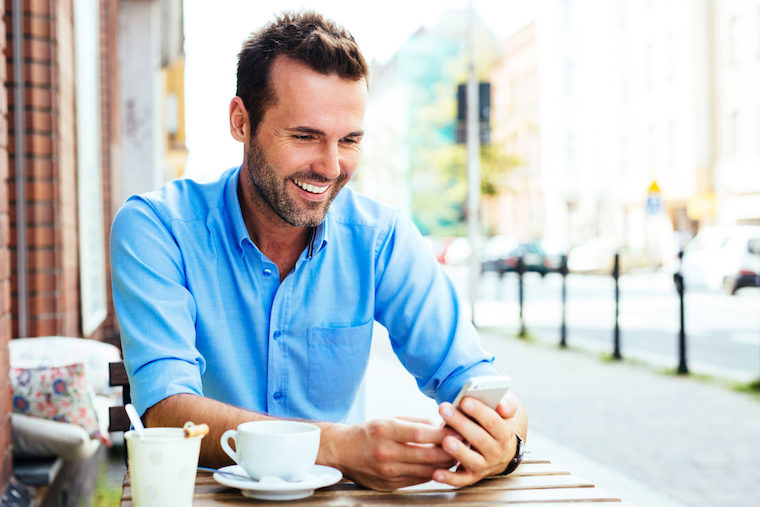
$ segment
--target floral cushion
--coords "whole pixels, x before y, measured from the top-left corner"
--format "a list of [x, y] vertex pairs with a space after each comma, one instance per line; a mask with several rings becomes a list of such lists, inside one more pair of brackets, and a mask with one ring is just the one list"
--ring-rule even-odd
[[20, 414], [76, 424], [84, 428], [91, 437], [108, 438], [101, 434], [91, 392], [86, 380], [84, 365], [79, 363], [69, 365], [28, 368], [10, 368], [10, 376], [13, 392], [13, 412]]
[[22, 368], [32, 368], [46, 366], [64, 366], [76, 363], [84, 363], [85, 370], [89, 385], [94, 389], [96, 394], [105, 395], [110, 395], [114, 393], [114, 388], [109, 387], [108, 363], [122, 360], [119, 348], [109, 344], [89, 339], [57, 336], [47, 336], [43, 337], [14, 339], [9, 341], [10, 363], [11, 367]]

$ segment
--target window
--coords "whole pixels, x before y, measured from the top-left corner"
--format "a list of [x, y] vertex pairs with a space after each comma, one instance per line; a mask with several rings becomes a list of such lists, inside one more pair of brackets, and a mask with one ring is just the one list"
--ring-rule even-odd
[[672, 167], [676, 165], [676, 129], [675, 124], [672, 120], [668, 124], [667, 141], [668, 165]]
[[571, 130], [566, 133], [566, 150], [567, 172], [570, 177], [575, 178], [576, 176], [576, 170], [575, 135]]
[[675, 63], [674, 52], [674, 42], [672, 34], [667, 34], [665, 42], [665, 67], [664, 71], [666, 84], [672, 84], [674, 79], [674, 67]]
[[741, 148], [741, 117], [740, 112], [734, 111], [731, 116], [730, 121], [730, 130], [729, 151], [732, 156], [736, 157], [740, 154]]
[[644, 57], [644, 79], [646, 80], [646, 84], [647, 90], [652, 91], [654, 87], [654, 58], [652, 45], [649, 43], [645, 45], [644, 50], [643, 59]]
[[740, 42], [739, 39], [739, 25], [738, 18], [734, 16], [731, 19], [729, 23], [728, 43], [729, 45], [729, 62], [732, 64], [736, 64], [738, 61], [738, 54]]

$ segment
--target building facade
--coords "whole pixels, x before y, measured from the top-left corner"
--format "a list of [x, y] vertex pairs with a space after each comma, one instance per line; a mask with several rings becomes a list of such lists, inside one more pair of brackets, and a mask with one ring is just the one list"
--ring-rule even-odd
[[[573, 2], [563, 0], [549, 0], [532, 25], [514, 34], [505, 43], [500, 61], [493, 71], [495, 138], [520, 154], [521, 166], [513, 172], [500, 200], [502, 221], [498, 232], [552, 238], [572, 246], [596, 235], [665, 260], [703, 225], [760, 224], [760, 93], [760, 1], [670, 0], [662, 3], [631, 0]], [[535, 96], [521, 91], [520, 76], [536, 76]], [[540, 149], [536, 156], [517, 140], [528, 139], [534, 134]]]
[[541, 131], [538, 86], [538, 65], [535, 23], [531, 23], [503, 42], [500, 53], [501, 57], [491, 69], [490, 78], [492, 85], [492, 119], [493, 129], [492, 142], [503, 146], [505, 151], [517, 157], [518, 165], [503, 178], [496, 198], [484, 201], [483, 213], [488, 215], [487, 222], [491, 224], [494, 233], [510, 235], [525, 241], [532, 240], [545, 235], [550, 224], [546, 222], [540, 152], [540, 141]]
[[760, 224], [760, 92], [760, 0], [712, 1], [711, 8], [715, 43], [713, 52], [714, 88], [713, 121], [717, 129], [713, 138], [714, 152], [714, 166], [709, 178], [712, 188], [703, 189], [703, 199], [695, 201], [692, 212], [696, 214], [702, 212], [701, 203], [706, 201], [708, 211], [714, 208], [716, 224]]

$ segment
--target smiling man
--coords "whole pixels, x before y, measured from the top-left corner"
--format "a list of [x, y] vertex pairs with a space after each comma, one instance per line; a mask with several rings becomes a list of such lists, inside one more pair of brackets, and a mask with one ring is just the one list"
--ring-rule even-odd
[[[392, 489], [434, 479], [460, 486], [513, 469], [526, 431], [526, 414], [516, 397], [506, 397], [495, 411], [470, 398], [461, 405], [467, 416], [449, 404], [469, 377], [496, 374], [491, 357], [480, 348], [476, 331], [463, 315], [453, 286], [431, 256], [414, 225], [401, 214], [345, 187], [358, 166], [367, 92], [367, 66], [351, 34], [315, 13], [284, 14], [249, 38], [239, 54], [237, 92], [229, 106], [230, 134], [243, 145], [243, 163], [207, 185], [178, 179], [156, 191], [129, 199], [116, 216], [110, 235], [114, 302], [122, 329], [122, 345], [133, 401], [149, 426], [181, 426], [188, 420], [208, 423], [212, 430], [201, 446], [201, 463], [217, 467], [229, 463], [218, 442], [223, 432], [245, 421], [273, 418], [294, 418], [312, 420], [323, 429], [317, 463], [335, 467], [356, 482], [377, 489]], [[364, 378], [375, 320], [387, 328], [394, 351], [424, 393], [436, 399], [448, 427], [401, 419], [364, 421]]]

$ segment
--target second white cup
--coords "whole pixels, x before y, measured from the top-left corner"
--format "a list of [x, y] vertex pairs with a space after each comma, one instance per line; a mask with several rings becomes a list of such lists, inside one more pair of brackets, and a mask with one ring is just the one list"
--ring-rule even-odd
[[[220, 443], [224, 451], [254, 479], [259, 480], [267, 476], [277, 477], [286, 481], [301, 481], [307, 476], [317, 457], [320, 439], [320, 428], [312, 424], [295, 421], [273, 421], [253, 421], [240, 424], [236, 430], [228, 430], [222, 435]], [[231, 438], [235, 443], [235, 451], [230, 447], [229, 442]]]

